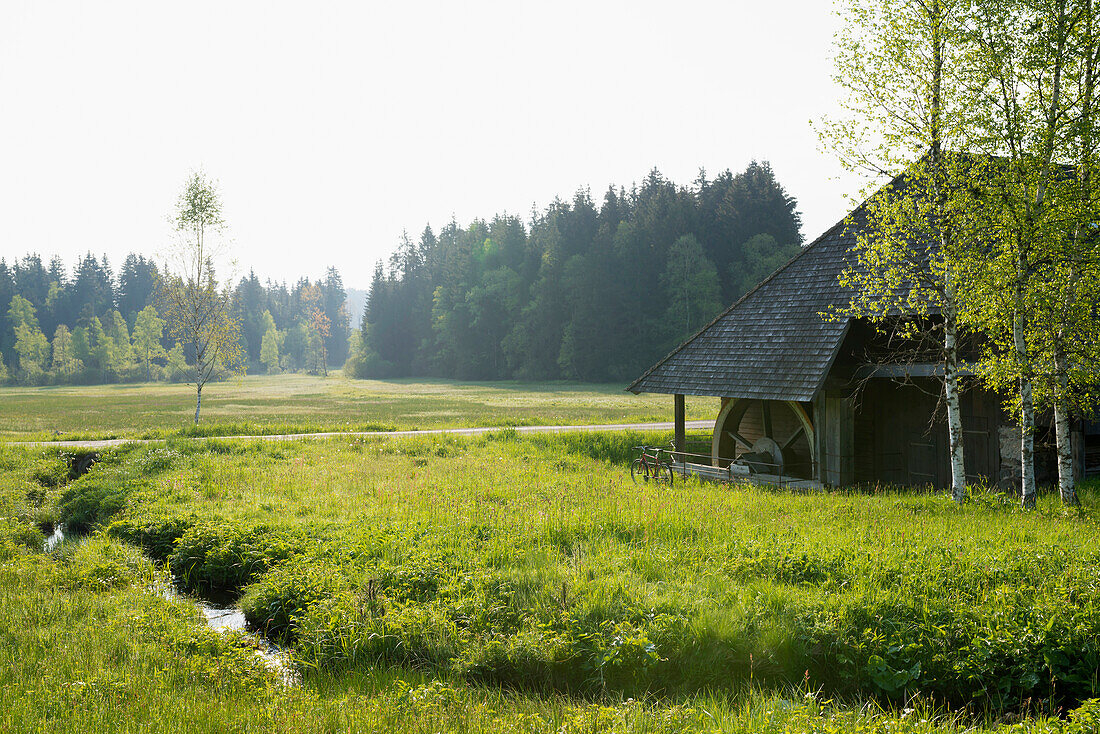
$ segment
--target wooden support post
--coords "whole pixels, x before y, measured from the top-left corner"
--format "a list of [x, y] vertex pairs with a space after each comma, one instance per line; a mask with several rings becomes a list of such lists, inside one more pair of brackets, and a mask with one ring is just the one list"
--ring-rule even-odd
[[827, 486], [842, 487], [854, 484], [854, 402], [849, 394], [842, 392], [822, 392], [814, 402], [814, 419], [816, 446], [816, 458], [818, 465], [817, 479]]
[[819, 394], [813, 401], [812, 408], [812, 413], [814, 428], [814, 456], [815, 464], [813, 473], [816, 480], [824, 486], [828, 480], [828, 465], [826, 449], [824, 438], [825, 434], [825, 402], [823, 394]]
[[681, 453], [686, 450], [685, 409], [685, 396], [682, 394], [674, 394], [674, 446], [676, 451]]

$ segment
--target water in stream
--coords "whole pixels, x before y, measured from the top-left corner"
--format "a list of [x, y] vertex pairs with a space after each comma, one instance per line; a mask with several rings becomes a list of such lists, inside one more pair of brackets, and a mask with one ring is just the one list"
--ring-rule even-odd
[[64, 527], [59, 524], [54, 526], [52, 534], [44, 540], [43, 551], [46, 553], [51, 553], [64, 538]]
[[[163, 598], [175, 600], [181, 599], [192, 603], [201, 611], [208, 626], [219, 632], [241, 632], [254, 644], [254, 651], [277, 676], [282, 683], [290, 685], [295, 683], [298, 679], [288, 651], [276, 645], [258, 633], [249, 630], [243, 611], [236, 607], [219, 607], [180, 593], [171, 585], [157, 591]], [[54, 527], [52, 534], [46, 538], [43, 547], [45, 553], [52, 553], [66, 537], [63, 526], [59, 524]]]
[[236, 607], [217, 607], [196, 599], [178, 594], [173, 588], [163, 593], [166, 598], [183, 598], [195, 604], [203, 614], [208, 625], [217, 632], [241, 632], [254, 644], [254, 651], [278, 677], [283, 684], [292, 685], [299, 680], [291, 660], [289, 652], [273, 643], [265, 637], [249, 630], [243, 611]]
[[247, 624], [243, 612], [236, 608], [218, 608], [199, 603], [198, 606], [203, 613], [209, 626], [217, 631], [247, 631]]

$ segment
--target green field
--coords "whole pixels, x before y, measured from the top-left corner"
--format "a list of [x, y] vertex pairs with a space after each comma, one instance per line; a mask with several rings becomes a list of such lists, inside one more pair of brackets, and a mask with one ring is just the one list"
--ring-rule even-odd
[[[672, 418], [672, 396], [628, 394], [621, 385], [596, 385], [568, 383], [464, 383], [442, 380], [348, 380], [335, 373], [326, 378], [297, 374], [251, 377], [211, 384], [204, 389], [201, 425], [194, 427], [195, 388], [184, 384], [152, 383], [113, 385], [0, 388], [0, 440], [39, 440], [57, 438], [148, 438], [175, 435], [250, 435], [312, 432], [392, 430], [480, 426], [562, 425], [666, 421]], [[688, 419], [713, 419], [719, 410], [715, 399], [688, 398]]]
[[[901, 492], [800, 494], [688, 482], [669, 489], [631, 485], [625, 463], [635, 442], [668, 440], [666, 435], [578, 434], [523, 436], [505, 430], [479, 437], [370, 438], [281, 443], [214, 440], [116, 449], [74, 481], [56, 451], [0, 448], [0, 731], [297, 731], [764, 732], [1097, 731], [1100, 656], [1100, 562], [1095, 491], [1085, 488], [1081, 510], [1065, 511], [1050, 497], [1033, 513], [1020, 512], [1012, 501], [983, 493], [961, 508], [939, 496]], [[209, 631], [190, 602], [161, 595], [171, 583], [192, 596], [234, 600], [256, 629], [288, 650], [299, 679], [286, 685], [256, 656], [252, 638]], [[61, 520], [73, 536], [50, 555], [41, 553], [42, 529]]]

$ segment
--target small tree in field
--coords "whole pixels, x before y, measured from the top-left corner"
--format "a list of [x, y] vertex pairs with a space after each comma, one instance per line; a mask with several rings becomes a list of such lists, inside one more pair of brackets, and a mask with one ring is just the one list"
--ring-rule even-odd
[[170, 335], [188, 352], [187, 381], [196, 386], [195, 424], [199, 422], [203, 387], [211, 380], [243, 372], [239, 324], [230, 314], [231, 293], [228, 287], [219, 288], [214, 266], [215, 258], [225, 253], [225, 241], [221, 236], [225, 230], [220, 197], [216, 184], [200, 173], [192, 173], [177, 201], [174, 225], [180, 236], [178, 245], [165, 264], [160, 293]]
[[51, 365], [51, 371], [55, 376], [65, 380], [69, 380], [82, 369], [83, 365], [74, 355], [73, 338], [70, 331], [66, 325], [60, 324], [56, 329], [52, 344], [53, 355]]
[[330, 335], [330, 320], [323, 310], [323, 295], [319, 287], [314, 284], [304, 289], [302, 296], [303, 305], [309, 337], [308, 354], [311, 371], [321, 373], [327, 377], [327, 340]]

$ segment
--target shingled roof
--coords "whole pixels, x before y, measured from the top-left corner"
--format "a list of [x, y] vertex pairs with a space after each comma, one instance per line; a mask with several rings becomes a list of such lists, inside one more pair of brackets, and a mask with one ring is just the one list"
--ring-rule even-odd
[[850, 303], [851, 291], [840, 286], [838, 278], [852, 257], [849, 252], [856, 241], [848, 218], [833, 226], [788, 262], [626, 388], [633, 393], [657, 393], [744, 398], [811, 401], [824, 382], [850, 325], [848, 317], [825, 318], [820, 314]]

